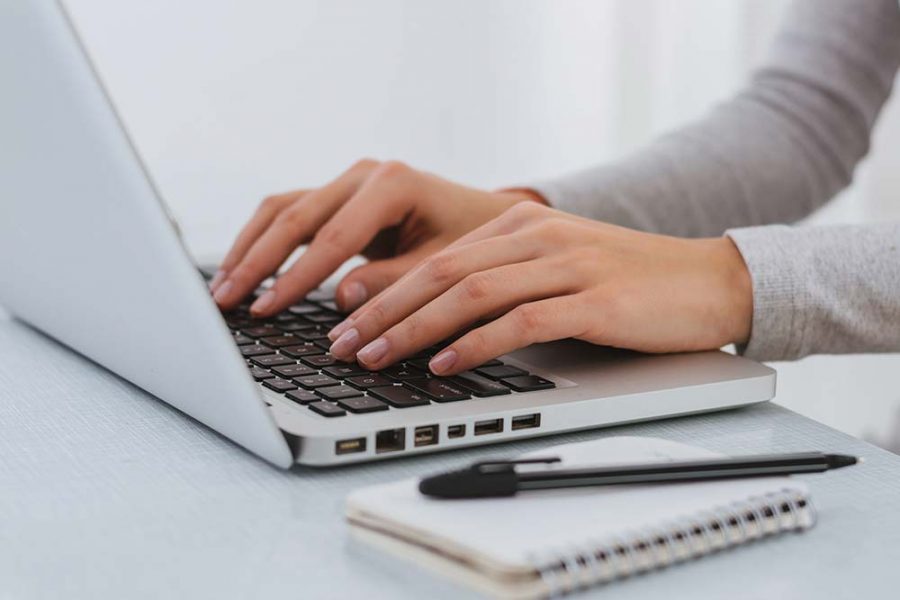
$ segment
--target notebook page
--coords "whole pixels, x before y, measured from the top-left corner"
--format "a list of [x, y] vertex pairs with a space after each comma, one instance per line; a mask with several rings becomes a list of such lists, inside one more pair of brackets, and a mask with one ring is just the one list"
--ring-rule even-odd
[[[632, 538], [635, 533], [652, 529], [666, 529], [691, 517], [701, 517], [704, 512], [787, 488], [805, 492], [805, 485], [786, 477], [767, 477], [739, 480], [652, 485], [619, 486], [526, 492], [513, 497], [466, 500], [443, 500], [424, 497], [417, 490], [418, 480], [409, 480], [357, 490], [348, 497], [348, 509], [363, 511], [389, 527], [398, 527], [435, 542], [448, 544], [472, 555], [479, 555], [505, 570], [516, 571], [530, 568], [536, 558], [564, 553], [576, 547], [594, 546]], [[553, 447], [525, 456], [560, 456], [563, 467], [708, 458], [720, 456], [713, 452], [674, 442], [654, 438], [614, 437]]]

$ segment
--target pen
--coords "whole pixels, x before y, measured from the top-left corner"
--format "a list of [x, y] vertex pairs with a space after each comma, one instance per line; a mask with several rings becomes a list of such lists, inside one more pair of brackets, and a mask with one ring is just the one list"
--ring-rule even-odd
[[419, 491], [425, 495], [440, 498], [478, 498], [511, 496], [520, 491], [628, 484], [698, 481], [720, 479], [758, 477], [790, 474], [823, 472], [856, 464], [858, 459], [852, 456], [814, 452], [788, 454], [746, 456], [716, 459], [561, 469], [516, 472], [515, 465], [559, 463], [561, 459], [554, 457], [507, 461], [491, 461], [475, 463], [468, 468], [424, 478], [419, 485]]

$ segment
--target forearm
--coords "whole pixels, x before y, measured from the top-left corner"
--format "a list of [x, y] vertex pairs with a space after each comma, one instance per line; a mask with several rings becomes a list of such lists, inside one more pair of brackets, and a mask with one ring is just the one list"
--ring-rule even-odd
[[809, 214], [850, 183], [855, 166], [867, 152], [870, 132], [889, 93], [900, 59], [900, 12], [896, 0], [806, 0], [797, 2], [772, 48], [771, 55], [746, 89], [711, 112], [706, 118], [664, 137], [625, 160], [533, 185], [553, 207], [572, 213], [641, 230], [690, 237], [719, 235], [729, 227], [791, 222]]
[[741, 252], [751, 277], [753, 292], [753, 315], [750, 339], [739, 351], [750, 357], [761, 360], [788, 360], [819, 353], [900, 352], [900, 223], [889, 224], [799, 228], [772, 226], [729, 230], [728, 234]]

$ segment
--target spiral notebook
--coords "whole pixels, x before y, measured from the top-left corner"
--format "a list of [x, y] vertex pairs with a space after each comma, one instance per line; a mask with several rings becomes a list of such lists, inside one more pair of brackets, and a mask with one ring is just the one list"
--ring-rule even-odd
[[[608, 582], [619, 578], [680, 562], [767, 536], [810, 528], [816, 520], [805, 484], [789, 477], [769, 477], [721, 481], [619, 486], [526, 492], [513, 497], [469, 500], [443, 500], [424, 497], [417, 491], [417, 479], [363, 488], [347, 498], [346, 513], [353, 536], [487, 594], [505, 598], [542, 598]], [[617, 437], [557, 446], [521, 457], [560, 456], [562, 464], [530, 468], [568, 468], [576, 466], [713, 458], [721, 455], [699, 448], [655, 438]]]

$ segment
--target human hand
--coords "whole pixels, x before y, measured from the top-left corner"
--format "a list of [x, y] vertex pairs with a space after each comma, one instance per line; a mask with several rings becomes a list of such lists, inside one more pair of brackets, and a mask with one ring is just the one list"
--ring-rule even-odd
[[224, 311], [233, 308], [265, 279], [274, 273], [299, 245], [309, 242], [308, 248], [268, 291], [257, 299], [250, 309], [254, 316], [265, 317], [282, 311], [314, 289], [348, 259], [360, 252], [371, 261], [351, 271], [340, 283], [336, 291], [336, 301], [343, 310], [353, 310], [391, 284], [418, 262], [495, 217], [516, 203], [541, 198], [526, 191], [487, 192], [463, 186], [393, 161], [361, 160], [332, 182], [318, 189], [296, 191], [267, 198], [241, 232], [210, 285], [215, 301]]
[[514, 207], [430, 257], [357, 310], [330, 332], [332, 355], [345, 360], [357, 360], [369, 369], [380, 369], [485, 319], [495, 319], [471, 330], [439, 352], [430, 362], [431, 371], [440, 375], [455, 374], [532, 343], [568, 338], [648, 352], [667, 352], [711, 349], [748, 339], [752, 314], [751, 280], [740, 253], [728, 238], [684, 239], [645, 233], [576, 217], [533, 203], [525, 203]]

